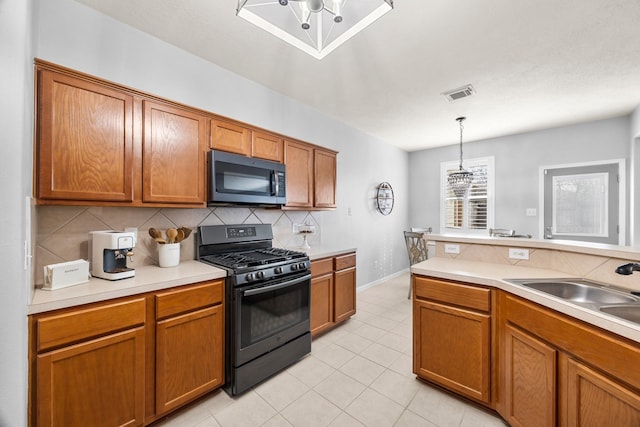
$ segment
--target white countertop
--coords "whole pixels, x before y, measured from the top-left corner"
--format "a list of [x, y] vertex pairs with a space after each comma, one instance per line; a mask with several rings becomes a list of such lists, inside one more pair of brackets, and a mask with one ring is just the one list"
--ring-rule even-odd
[[324, 258], [331, 257], [352, 252], [356, 252], [357, 248], [350, 248], [330, 246], [321, 246], [313, 247], [313, 245], [310, 249], [290, 248], [296, 250], [305, 252], [309, 257], [311, 261], [312, 261]]
[[505, 281], [507, 279], [568, 278], [566, 274], [552, 270], [516, 266], [512, 265], [452, 259], [437, 257], [411, 266], [411, 272], [416, 274], [495, 287], [511, 293], [586, 322], [640, 343], [640, 325], [602, 312], [579, 306], [541, 292]]
[[169, 268], [162, 268], [152, 265], [136, 267], [135, 276], [131, 278], [113, 281], [97, 278], [91, 278], [88, 282], [61, 289], [52, 290], [35, 289], [31, 303], [28, 307], [28, 314], [33, 314], [95, 302], [165, 289], [171, 287], [184, 285], [226, 277], [226, 271], [197, 261], [183, 261], [178, 266]]

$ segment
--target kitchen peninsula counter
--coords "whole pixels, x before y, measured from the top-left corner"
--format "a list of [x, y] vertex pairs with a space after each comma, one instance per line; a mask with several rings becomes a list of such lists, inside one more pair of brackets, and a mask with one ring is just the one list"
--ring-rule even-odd
[[[579, 278], [566, 273], [552, 269], [537, 268], [487, 262], [436, 257], [411, 266], [411, 273], [419, 275], [489, 286], [508, 292], [588, 323], [640, 343], [640, 325], [594, 310], [573, 304], [520, 285], [509, 283], [504, 279], [536, 279], [559, 278]], [[640, 283], [640, 277], [636, 278]]]
[[192, 261], [182, 261], [177, 267], [163, 268], [153, 265], [139, 266], [135, 268], [135, 277], [113, 281], [97, 278], [91, 278], [88, 282], [56, 290], [44, 290], [37, 287], [32, 296], [32, 300], [28, 307], [28, 314], [34, 314], [91, 303], [149, 292], [226, 277], [226, 271], [194, 260]]

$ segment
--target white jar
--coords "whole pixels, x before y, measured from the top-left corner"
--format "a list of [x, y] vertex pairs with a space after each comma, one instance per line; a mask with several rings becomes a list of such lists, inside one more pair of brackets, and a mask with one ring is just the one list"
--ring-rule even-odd
[[169, 244], [158, 244], [158, 259], [160, 267], [173, 267], [178, 265], [180, 261], [180, 243], [173, 243]]

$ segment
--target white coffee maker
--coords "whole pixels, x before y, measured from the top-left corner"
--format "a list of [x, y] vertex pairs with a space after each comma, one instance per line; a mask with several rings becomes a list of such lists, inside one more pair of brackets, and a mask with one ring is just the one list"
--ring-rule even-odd
[[127, 262], [133, 255], [133, 249], [136, 244], [136, 234], [132, 232], [120, 232], [111, 230], [89, 232], [88, 251], [90, 266], [90, 271], [92, 276], [110, 280], [117, 280], [127, 278], [134, 277], [135, 273], [134, 269], [127, 266]]

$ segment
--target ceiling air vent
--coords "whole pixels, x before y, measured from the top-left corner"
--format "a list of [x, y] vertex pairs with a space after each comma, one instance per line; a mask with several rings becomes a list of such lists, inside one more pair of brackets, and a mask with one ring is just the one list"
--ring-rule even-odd
[[465, 86], [449, 91], [442, 93], [451, 102], [464, 98], [474, 95], [475, 91], [471, 84]]

